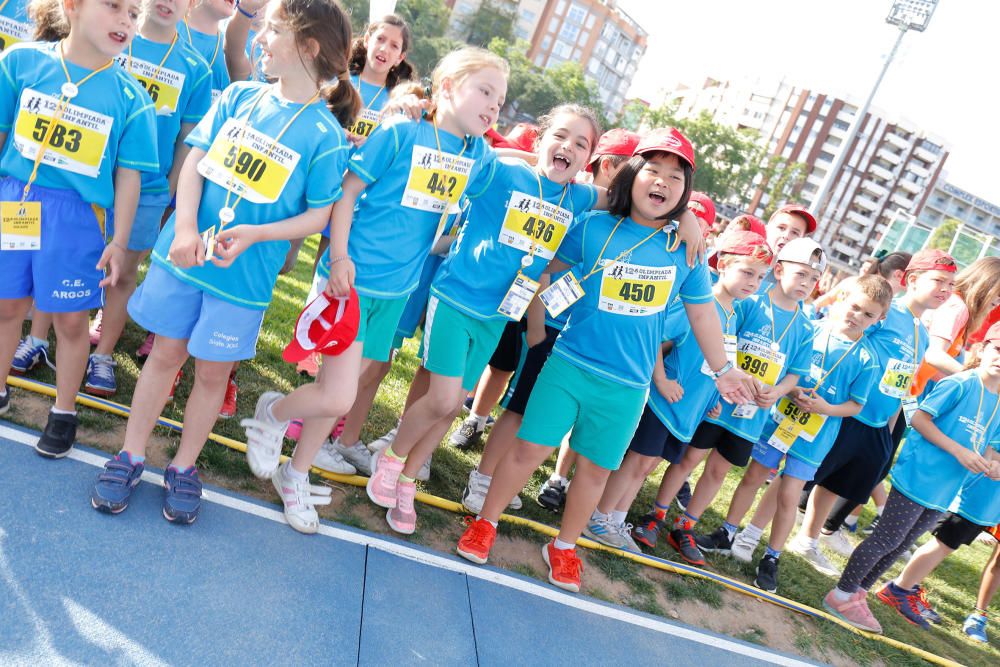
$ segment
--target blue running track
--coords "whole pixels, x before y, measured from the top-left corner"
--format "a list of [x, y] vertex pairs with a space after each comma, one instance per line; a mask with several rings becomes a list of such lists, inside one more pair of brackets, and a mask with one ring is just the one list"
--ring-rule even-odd
[[207, 486], [200, 519], [189, 527], [171, 525], [161, 517], [161, 474], [147, 470], [126, 512], [112, 517], [91, 509], [89, 490], [107, 455], [77, 446], [66, 460], [43, 460], [32, 449], [38, 433], [0, 424], [0, 665], [110, 664], [177, 665], [513, 665], [545, 663], [558, 655], [560, 664], [810, 665], [797, 658], [581, 596], [570, 595], [545, 584], [401, 542], [324, 522], [319, 535], [305, 537], [288, 528], [275, 506]]

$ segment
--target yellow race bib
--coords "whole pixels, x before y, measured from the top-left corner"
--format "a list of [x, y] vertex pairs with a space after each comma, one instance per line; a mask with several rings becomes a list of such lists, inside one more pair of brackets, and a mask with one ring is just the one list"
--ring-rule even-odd
[[909, 394], [912, 381], [916, 368], [915, 364], [895, 359], [890, 359], [878, 386], [881, 393], [892, 398], [900, 399]]
[[58, 105], [58, 98], [26, 88], [22, 92], [13, 131], [15, 147], [26, 160], [35, 160], [44, 138], [47, 147], [42, 158], [42, 164], [91, 177], [98, 177], [113, 123], [111, 117], [68, 103], [58, 123], [53, 124], [52, 119]]
[[380, 123], [380, 113], [371, 109], [362, 109], [358, 117], [352, 125], [346, 131], [364, 137], [368, 137]]
[[22, 23], [6, 16], [0, 16], [0, 51], [4, 50], [17, 43], [23, 41], [29, 41], [32, 39], [33, 27], [30, 23]]
[[541, 200], [534, 196], [514, 190], [509, 200], [503, 224], [498, 239], [500, 243], [526, 252], [535, 244], [535, 254], [545, 260], [551, 260], [555, 255], [572, 221], [572, 212]]
[[299, 153], [280, 143], [275, 143], [271, 137], [249, 127], [243, 132], [243, 122], [230, 118], [225, 122], [204, 158], [198, 163], [198, 171], [205, 178], [240, 195], [248, 201], [258, 204], [268, 204], [276, 202], [301, 158]]
[[414, 146], [411, 161], [411, 167], [401, 202], [406, 207], [440, 214], [446, 211], [449, 206], [456, 203], [464, 191], [474, 163], [472, 159], [461, 157], [447, 153], [443, 153], [444, 164], [441, 164], [437, 150], [422, 146]]
[[796, 404], [786, 397], [782, 397], [778, 402], [773, 415], [774, 420], [780, 425], [790, 421], [798, 430], [798, 435], [807, 441], [812, 442], [819, 432], [826, 420], [827, 416], [802, 411]]
[[607, 260], [601, 260], [604, 262], [598, 308], [603, 311], [632, 316], [643, 316], [661, 312], [665, 309], [671, 293], [676, 273], [676, 267], [651, 267]]
[[148, 93], [154, 104], [157, 115], [170, 115], [177, 111], [179, 99], [185, 79], [185, 74], [162, 67], [157, 71], [158, 64], [153, 63], [123, 54], [117, 59], [119, 64], [133, 75]]
[[41, 203], [36, 201], [21, 202], [0, 202], [0, 250], [39, 250], [41, 246]]
[[738, 367], [747, 373], [756, 377], [763, 383], [773, 386], [777, 383], [787, 356], [780, 352], [774, 351], [763, 345], [747, 340], [742, 340], [739, 345], [737, 352]]

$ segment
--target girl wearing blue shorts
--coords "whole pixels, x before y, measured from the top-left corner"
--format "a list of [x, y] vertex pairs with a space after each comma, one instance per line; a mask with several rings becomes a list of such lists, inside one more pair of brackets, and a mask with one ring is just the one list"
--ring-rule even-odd
[[581, 264], [584, 272], [578, 284], [563, 281], [541, 295], [551, 310], [578, 300], [537, 381], [527, 405], [517, 444], [499, 464], [481, 513], [460, 538], [457, 553], [474, 562], [485, 563], [496, 536], [496, 523], [509, 501], [572, 428], [570, 445], [579, 455], [558, 538], [542, 549], [551, 583], [574, 592], [580, 589], [580, 562], [574, 547], [599, 499], [610, 472], [619, 466], [642, 412], [663, 334], [667, 306], [678, 294], [685, 304], [692, 328], [724, 399], [739, 402], [751, 400], [755, 387], [753, 381], [727, 361], [706, 265], [688, 266], [671, 222], [686, 209], [694, 166], [693, 149], [687, 139], [673, 128], [647, 134], [609, 189], [609, 211], [589, 213], [570, 231], [546, 273]]
[[[346, 54], [350, 38], [350, 21], [335, 0], [283, 0], [269, 4], [265, 29], [260, 36], [263, 69], [276, 83], [244, 82], [231, 85], [185, 141], [192, 147], [180, 173], [176, 209], [154, 246], [150, 271], [129, 303], [129, 315], [157, 337], [137, 383], [122, 452], [106, 464], [94, 487], [91, 501], [95, 508], [114, 513], [122, 511], [141, 474], [146, 443], [178, 371], [189, 355], [196, 359], [196, 379], [184, 412], [184, 429], [178, 450], [165, 475], [164, 515], [169, 521], [192, 523], [200, 510], [201, 485], [195, 463], [220, 410], [233, 362], [254, 357], [257, 338], [289, 240], [316, 232], [326, 223], [333, 203], [342, 195], [340, 179], [350, 149], [341, 125], [349, 122], [359, 108], [358, 96], [347, 80]], [[314, 492], [305, 475], [282, 478], [281, 487], [306, 496]]]
[[[8, 368], [18, 343], [22, 322], [34, 297], [36, 310], [52, 313], [58, 342], [56, 402], [36, 450], [45, 457], [60, 458], [72, 448], [76, 429], [75, 397], [84, 374], [88, 355], [87, 310], [101, 306], [104, 287], [118, 283], [138, 197], [142, 172], [157, 172], [156, 156], [148, 153], [148, 141], [155, 131], [154, 107], [138, 83], [113, 63], [135, 33], [140, 8], [138, 0], [110, 5], [94, 0], [66, 0], [64, 8], [52, 7], [38, 15], [40, 33], [64, 38], [51, 43], [25, 42], [9, 47], [0, 57], [0, 113], [2, 228], [0, 232], [0, 368]], [[10, 397], [6, 389], [0, 396], [0, 413], [6, 409]], [[117, 225], [112, 225], [108, 209], [115, 207]]]

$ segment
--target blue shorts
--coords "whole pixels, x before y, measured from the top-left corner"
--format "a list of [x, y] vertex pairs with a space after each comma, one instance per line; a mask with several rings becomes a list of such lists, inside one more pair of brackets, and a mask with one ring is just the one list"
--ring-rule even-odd
[[128, 303], [128, 314], [142, 327], [158, 335], [188, 341], [187, 351], [194, 358], [209, 361], [236, 361], [253, 358], [265, 311], [246, 308], [215, 297], [184, 281], [154, 262], [150, 267], [146, 277]]
[[158, 193], [156, 194], [141, 194], [135, 217], [128, 242], [128, 249], [134, 251], [143, 251], [152, 249], [160, 231], [162, 218], [171, 197], [168, 193]]
[[752, 456], [753, 460], [769, 469], [777, 469], [783, 458], [785, 462], [781, 474], [808, 482], [813, 480], [817, 471], [817, 467], [800, 460], [791, 455], [787, 455], [766, 442], [758, 441], [753, 445]]
[[660, 457], [671, 463], [679, 463], [687, 449], [687, 443], [680, 440], [668, 429], [650, 408], [648, 403], [643, 411], [641, 418], [629, 445], [629, 450], [645, 456], [654, 457]]
[[[17, 299], [32, 296], [39, 310], [52, 313], [77, 312], [99, 307], [103, 304], [103, 289], [98, 286], [104, 275], [96, 266], [112, 233], [111, 211], [85, 202], [75, 191], [33, 185], [26, 200], [42, 202], [41, 248], [37, 250], [0, 250], [0, 299]], [[6, 177], [0, 180], [0, 201], [20, 201], [25, 183], [17, 179]]]
[[401, 348], [405, 339], [414, 337], [416, 330], [420, 325], [424, 317], [433, 279], [444, 258], [437, 255], [429, 255], [425, 261], [417, 288], [409, 296], [397, 327], [392, 346], [393, 350]]

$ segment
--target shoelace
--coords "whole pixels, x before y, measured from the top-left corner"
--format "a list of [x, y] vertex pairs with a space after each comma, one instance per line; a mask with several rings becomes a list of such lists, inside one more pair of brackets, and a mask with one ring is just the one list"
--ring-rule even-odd
[[109, 382], [115, 381], [113, 369], [117, 365], [115, 361], [111, 360], [101, 359], [94, 357], [91, 365], [93, 375], [99, 380]]
[[490, 524], [483, 519], [481, 524], [470, 516], [466, 516], [463, 520], [466, 525], [473, 528], [465, 540], [475, 546], [483, 549], [487, 548], [487, 538], [490, 532], [484, 527]]
[[[583, 565], [581, 560], [570, 550], [565, 550], [569, 552], [554, 559], [553, 568], [562, 578], [575, 579], [579, 579], [583, 570]], [[561, 550], [552, 549], [552, 551], [557, 552]]]
[[917, 597], [919, 602], [925, 610], [933, 612], [934, 611], [932, 606], [927, 597], [926, 589], [921, 586], [917, 586]]
[[30, 342], [26, 339], [22, 339], [19, 343], [14, 356], [16, 358], [21, 357], [25, 357], [29, 360], [36, 355], [40, 355], [45, 364], [54, 371], [56, 371], [56, 367], [49, 359], [46, 346], [41, 345], [37, 346], [32, 346]]

